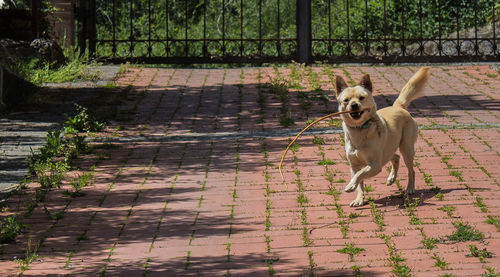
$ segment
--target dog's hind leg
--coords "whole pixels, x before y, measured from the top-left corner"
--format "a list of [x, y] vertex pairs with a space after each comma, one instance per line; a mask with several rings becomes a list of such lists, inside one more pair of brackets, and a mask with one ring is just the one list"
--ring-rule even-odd
[[415, 174], [413, 166], [414, 157], [415, 153], [414, 146], [415, 140], [404, 142], [403, 142], [400, 147], [400, 151], [403, 157], [405, 164], [408, 169], [408, 185], [406, 191], [407, 194], [411, 194], [415, 193]]
[[391, 169], [389, 176], [386, 182], [387, 185], [389, 186], [393, 184], [397, 176], [399, 167], [400, 157], [398, 154], [394, 154], [394, 155], [391, 161], [392, 166]]

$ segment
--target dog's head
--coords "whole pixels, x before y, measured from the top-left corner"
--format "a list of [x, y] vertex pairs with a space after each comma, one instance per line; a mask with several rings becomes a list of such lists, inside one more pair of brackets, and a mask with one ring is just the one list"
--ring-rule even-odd
[[376, 104], [372, 95], [372, 84], [369, 75], [364, 75], [358, 85], [353, 87], [348, 87], [343, 78], [337, 75], [336, 78], [336, 86], [337, 100], [339, 104], [339, 111], [353, 111], [350, 113], [341, 115], [342, 118], [346, 125], [350, 127], [361, 127], [366, 121], [370, 120], [377, 109]]

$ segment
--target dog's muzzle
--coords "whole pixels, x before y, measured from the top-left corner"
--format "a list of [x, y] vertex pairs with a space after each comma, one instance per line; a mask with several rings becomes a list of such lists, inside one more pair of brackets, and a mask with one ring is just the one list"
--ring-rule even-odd
[[356, 120], [360, 119], [362, 115], [365, 112], [363, 111], [357, 111], [349, 113], [352, 118]]

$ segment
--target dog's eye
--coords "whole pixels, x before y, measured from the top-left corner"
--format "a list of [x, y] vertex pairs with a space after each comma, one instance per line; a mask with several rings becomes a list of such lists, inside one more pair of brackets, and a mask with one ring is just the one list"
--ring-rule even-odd
[[360, 99], [358, 100], [362, 101], [366, 98], [362, 96], [358, 98]]
[[351, 100], [347, 98], [345, 100], [344, 98], [344, 103], [347, 103]]

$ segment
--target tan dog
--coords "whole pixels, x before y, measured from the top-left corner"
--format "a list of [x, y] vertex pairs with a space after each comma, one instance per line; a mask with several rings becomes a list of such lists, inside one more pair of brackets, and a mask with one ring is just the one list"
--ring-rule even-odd
[[372, 85], [369, 75], [364, 75], [358, 86], [349, 87], [341, 76], [336, 77], [337, 98], [339, 105], [339, 111], [354, 111], [350, 113], [341, 115], [343, 122], [343, 128], [345, 135], [345, 141], [346, 155], [351, 167], [351, 180], [345, 188], [346, 193], [357, 190], [357, 196], [350, 206], [360, 206], [364, 204], [364, 186], [363, 181], [380, 173], [384, 165], [390, 161], [392, 165], [391, 171], [386, 184], [391, 185], [395, 180], [398, 172], [400, 156], [396, 152], [398, 148], [408, 169], [408, 185], [405, 193], [412, 195], [415, 191], [415, 175], [413, 167], [414, 153], [414, 147], [418, 134], [417, 123], [411, 116], [407, 109], [410, 102], [419, 97], [429, 76], [429, 67], [423, 67], [407, 83], [392, 106], [378, 110], [372, 94]]

